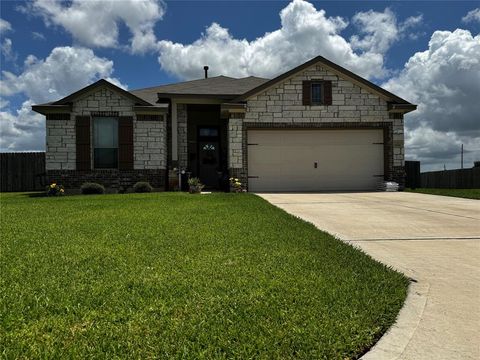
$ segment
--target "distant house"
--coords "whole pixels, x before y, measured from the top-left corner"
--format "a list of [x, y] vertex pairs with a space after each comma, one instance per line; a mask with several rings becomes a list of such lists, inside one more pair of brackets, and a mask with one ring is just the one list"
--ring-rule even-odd
[[236, 78], [222, 76], [207, 78], [207, 68], [203, 79], [130, 91], [123, 90], [103, 79], [55, 102], [33, 106], [33, 110], [46, 116], [46, 167], [48, 178], [62, 183], [68, 188], [75, 188], [87, 181], [95, 181], [114, 188], [129, 187], [139, 180], [149, 181], [155, 188], [170, 189], [179, 169], [198, 177], [211, 189], [223, 189], [231, 176], [238, 178], [248, 186], [249, 191], [374, 190], [381, 180], [404, 181], [404, 114], [416, 109], [414, 105], [320, 56], [271, 80], [256, 77]]

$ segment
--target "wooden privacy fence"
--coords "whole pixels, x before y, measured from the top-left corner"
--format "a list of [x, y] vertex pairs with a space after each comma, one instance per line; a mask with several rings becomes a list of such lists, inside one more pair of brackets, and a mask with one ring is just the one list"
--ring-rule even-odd
[[419, 187], [420, 189], [421, 185], [421, 184], [420, 161], [405, 161], [405, 171], [406, 175], [405, 180], [405, 187], [414, 189]]
[[423, 188], [444, 188], [459, 189], [480, 188], [480, 167], [472, 167], [474, 168], [427, 172], [421, 174], [421, 183]]
[[0, 153], [0, 191], [3, 192], [44, 190], [46, 185], [45, 166], [45, 152], [27, 152], [25, 153]]

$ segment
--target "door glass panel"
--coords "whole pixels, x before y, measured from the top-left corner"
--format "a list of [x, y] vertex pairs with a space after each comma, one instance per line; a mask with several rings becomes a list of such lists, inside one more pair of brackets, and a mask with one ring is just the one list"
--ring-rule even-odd
[[208, 128], [204, 127], [199, 129], [199, 136], [202, 137], [217, 137], [218, 135], [218, 129], [216, 128]]
[[202, 145], [201, 154], [201, 163], [204, 165], [217, 165], [218, 161], [218, 152], [216, 151], [217, 147], [216, 143], [205, 143]]

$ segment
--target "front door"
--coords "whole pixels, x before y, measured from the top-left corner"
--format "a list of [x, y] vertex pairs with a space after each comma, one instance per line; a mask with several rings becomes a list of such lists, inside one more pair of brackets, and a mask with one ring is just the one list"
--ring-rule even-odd
[[198, 172], [200, 180], [207, 188], [218, 188], [221, 173], [220, 160], [220, 147], [219, 134], [220, 132], [218, 127], [199, 127], [198, 134], [198, 141], [199, 167]]

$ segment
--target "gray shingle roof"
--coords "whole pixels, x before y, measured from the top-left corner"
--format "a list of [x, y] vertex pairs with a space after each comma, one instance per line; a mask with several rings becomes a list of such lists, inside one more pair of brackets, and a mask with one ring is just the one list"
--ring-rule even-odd
[[158, 100], [158, 94], [168, 96], [181, 95], [179, 96], [194, 95], [195, 97], [210, 96], [217, 96], [223, 98], [233, 98], [257, 87], [268, 81], [270, 79], [261, 78], [252, 76], [240, 79], [223, 76], [218, 76], [205, 79], [195, 80], [159, 86], [134, 90], [130, 90], [129, 92], [153, 104]]

